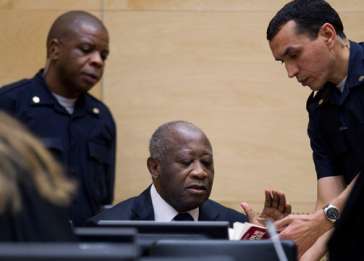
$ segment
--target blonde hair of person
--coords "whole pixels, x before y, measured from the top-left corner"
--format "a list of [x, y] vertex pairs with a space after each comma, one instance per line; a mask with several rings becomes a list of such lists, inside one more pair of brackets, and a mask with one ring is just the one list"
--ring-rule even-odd
[[21, 210], [22, 202], [21, 192], [18, 186], [22, 183], [31, 182], [40, 196], [49, 202], [61, 206], [67, 206], [72, 199], [73, 194], [75, 190], [75, 183], [64, 176], [62, 169], [52, 156], [35, 137], [26, 130], [20, 123], [3, 112], [0, 112], [0, 213], [9, 210], [13, 212]]

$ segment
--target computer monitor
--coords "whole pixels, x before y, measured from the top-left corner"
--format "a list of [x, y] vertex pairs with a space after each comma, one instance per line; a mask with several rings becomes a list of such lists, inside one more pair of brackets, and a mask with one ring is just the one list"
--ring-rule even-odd
[[[196, 257], [201, 256], [201, 257], [221, 255], [227, 255], [232, 256], [235, 260], [263, 261], [269, 260], [270, 261], [280, 261], [271, 240], [240, 240], [236, 241], [222, 240], [200, 240], [194, 241], [182, 240], [162, 240], [155, 243], [151, 248], [149, 252], [150, 256], [159, 257], [163, 256], [180, 257], [192, 256]], [[288, 261], [297, 261], [297, 252], [295, 244], [291, 241], [281, 241], [285, 253]]]
[[138, 259], [139, 255], [139, 251], [136, 245], [130, 244], [120, 244], [80, 243], [82, 244], [74, 243], [0, 243], [0, 260], [13, 261], [133, 261]]
[[197, 222], [189, 221], [167, 222], [143, 221], [131, 221], [109, 220], [101, 220], [97, 222], [97, 226], [102, 227], [134, 228], [138, 230], [138, 236], [146, 237], [150, 236], [154, 236], [159, 239], [163, 238], [184, 237], [189, 236], [187, 237], [191, 238], [195, 237], [199, 239], [203, 238], [210, 239], [228, 239], [228, 231], [229, 223], [224, 221], [201, 221]]
[[137, 231], [135, 228], [129, 228], [107, 227], [79, 227], [74, 229], [74, 233], [79, 242], [105, 242], [126, 243], [135, 243], [136, 239]]
[[189, 221], [167, 222], [143, 221], [137, 221], [101, 220], [97, 222], [97, 226], [102, 227], [127, 228], [135, 228], [138, 232], [136, 241], [141, 250], [142, 257], [143, 256], [149, 255], [150, 248], [159, 240], [165, 239], [188, 240], [220, 239], [228, 239], [228, 229], [229, 223], [217, 221], [209, 222], [205, 221], [197, 222]]
[[139, 261], [236, 261], [233, 257], [229, 256], [224, 256], [218, 255], [216, 256], [212, 256], [200, 257], [202, 256], [196, 257], [166, 257], [162, 256], [158, 257], [143, 257], [138, 260]]

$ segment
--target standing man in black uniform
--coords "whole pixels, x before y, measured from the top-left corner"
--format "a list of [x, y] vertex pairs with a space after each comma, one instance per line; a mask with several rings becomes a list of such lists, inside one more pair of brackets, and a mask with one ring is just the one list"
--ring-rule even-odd
[[70, 211], [70, 217], [74, 225], [82, 225], [84, 221], [98, 212], [102, 205], [111, 203], [113, 199], [115, 158], [116, 127], [109, 109], [100, 101], [87, 93], [102, 77], [106, 60], [109, 52], [109, 38], [107, 29], [98, 18], [86, 12], [80, 11], [70, 11], [57, 18], [51, 27], [47, 39], [47, 61], [44, 69], [40, 70], [32, 79], [22, 80], [0, 88], [0, 109], [5, 110], [25, 124], [63, 164], [69, 176], [78, 181], [78, 192]]
[[291, 215], [276, 223], [282, 239], [293, 239], [298, 244], [300, 256], [310, 247], [301, 260], [317, 260], [326, 252], [326, 242], [334, 223], [338, 219], [358, 175], [363, 169], [364, 137], [364, 44], [356, 43], [348, 40], [344, 33], [343, 25], [338, 14], [325, 0], [294, 0], [285, 5], [271, 20], [267, 30], [267, 37], [274, 58], [284, 64], [290, 78], [294, 77], [304, 86], [310, 87], [313, 92], [308, 99], [307, 108], [309, 115], [308, 133], [310, 140], [318, 180], [317, 185], [317, 194], [316, 211], [308, 215]]

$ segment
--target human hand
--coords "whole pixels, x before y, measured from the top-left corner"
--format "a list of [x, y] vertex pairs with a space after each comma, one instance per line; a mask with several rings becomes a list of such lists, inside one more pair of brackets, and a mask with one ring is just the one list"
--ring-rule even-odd
[[312, 247], [311, 247], [306, 251], [304, 253], [300, 258], [299, 261], [320, 261], [327, 253], [327, 245], [328, 241], [331, 237], [333, 230], [334, 229], [330, 229], [330, 230], [316, 240]]
[[290, 215], [274, 223], [278, 231], [280, 231], [279, 235], [281, 240], [291, 240], [295, 241], [298, 249], [298, 254], [300, 258], [317, 240], [317, 239], [333, 226], [329, 222], [325, 217], [322, 210], [318, 210], [312, 214], [304, 215]]
[[258, 221], [258, 217], [254, 211], [249, 205], [249, 204], [245, 202], [241, 202], [240, 205], [243, 211], [247, 217], [249, 222], [258, 225], [263, 225]]
[[260, 221], [265, 223], [266, 220], [269, 219], [276, 221], [281, 219], [287, 216], [291, 213], [291, 205], [287, 204], [285, 194], [281, 192], [272, 190], [265, 190], [265, 202], [264, 207], [259, 217]]
[[243, 210], [247, 216], [250, 223], [253, 223], [259, 225], [264, 226], [267, 219], [271, 219], [274, 221], [281, 219], [291, 213], [291, 205], [286, 203], [285, 194], [277, 191], [265, 190], [265, 200], [264, 207], [260, 215], [258, 217], [248, 203], [244, 202], [241, 202], [240, 205]]

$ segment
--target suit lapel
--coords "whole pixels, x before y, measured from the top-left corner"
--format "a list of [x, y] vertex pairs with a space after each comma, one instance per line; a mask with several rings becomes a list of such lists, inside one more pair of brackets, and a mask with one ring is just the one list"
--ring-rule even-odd
[[203, 203], [199, 210], [199, 221], [217, 221], [219, 217], [219, 213], [211, 206], [210, 201], [211, 200], [207, 200], [207, 201]]
[[132, 210], [135, 220], [154, 220], [154, 212], [151, 198], [150, 191], [151, 186], [150, 186], [140, 194], [135, 200]]

